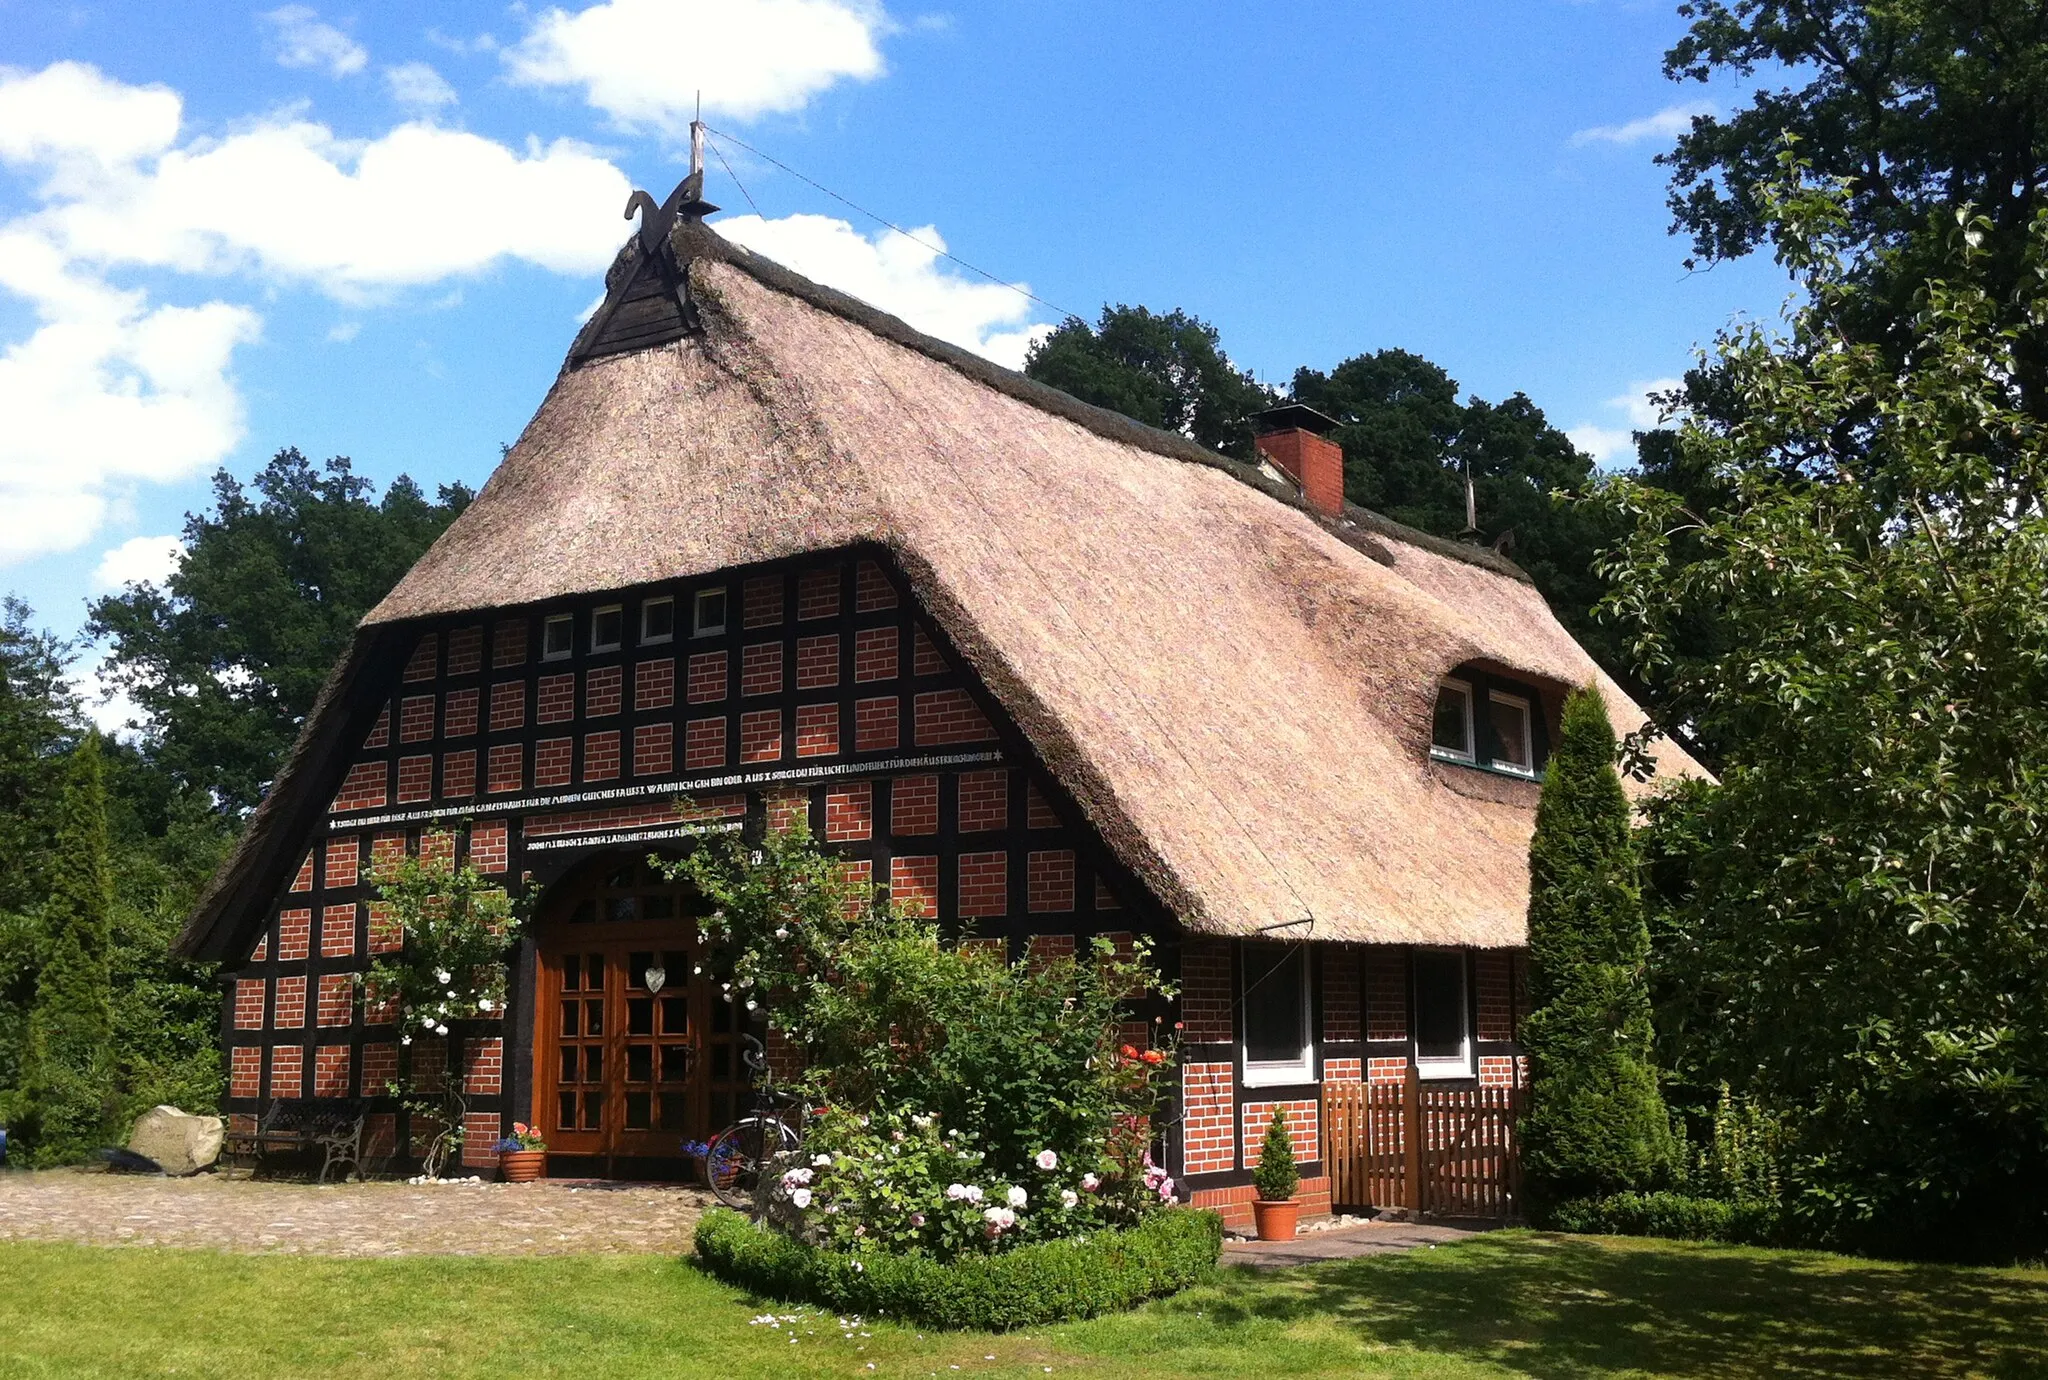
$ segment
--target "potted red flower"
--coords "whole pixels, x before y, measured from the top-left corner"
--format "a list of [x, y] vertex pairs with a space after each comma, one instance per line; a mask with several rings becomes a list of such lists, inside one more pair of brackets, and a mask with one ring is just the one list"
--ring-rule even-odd
[[1296, 1235], [1299, 1205], [1293, 1198], [1299, 1184], [1293, 1144], [1284, 1113], [1276, 1108], [1265, 1135], [1258, 1164], [1252, 1176], [1257, 1199], [1252, 1203], [1258, 1238], [1263, 1241], [1290, 1240]]
[[499, 1154], [501, 1179], [506, 1182], [531, 1182], [543, 1176], [546, 1160], [546, 1145], [536, 1129], [522, 1123], [514, 1123], [511, 1135], [500, 1140], [494, 1147]]

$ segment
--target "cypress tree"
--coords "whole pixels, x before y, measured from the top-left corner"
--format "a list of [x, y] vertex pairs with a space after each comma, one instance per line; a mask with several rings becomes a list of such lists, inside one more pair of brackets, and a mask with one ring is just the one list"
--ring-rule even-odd
[[1652, 1030], [1646, 972], [1650, 941], [1641, 902], [1630, 806], [1615, 768], [1616, 739], [1601, 699], [1591, 688], [1574, 692], [1565, 702], [1560, 739], [1548, 762], [1530, 853], [1531, 1010], [1522, 1034], [1532, 1073], [1531, 1105], [1523, 1125], [1523, 1165], [1528, 1195], [1536, 1215], [1566, 1199], [1653, 1187], [1669, 1168], [1672, 1138], [1652, 1058]]
[[111, 1049], [113, 1023], [109, 965], [112, 936], [113, 881], [109, 856], [103, 757], [97, 734], [88, 734], [68, 759], [49, 868], [49, 895], [42, 909], [45, 950], [29, 1025], [26, 1078], [19, 1119], [38, 1166], [78, 1161], [117, 1135]]

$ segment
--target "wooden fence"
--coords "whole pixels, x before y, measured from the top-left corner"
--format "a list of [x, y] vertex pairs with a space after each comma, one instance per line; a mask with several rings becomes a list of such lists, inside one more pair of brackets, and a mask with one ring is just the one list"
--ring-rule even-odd
[[1514, 1088], [1441, 1088], [1424, 1086], [1411, 1068], [1405, 1083], [1323, 1085], [1324, 1156], [1330, 1176], [1333, 1206], [1357, 1208], [1402, 1208], [1420, 1214], [1504, 1219], [1518, 1215], [1520, 1196], [1517, 1125], [1527, 1091]]

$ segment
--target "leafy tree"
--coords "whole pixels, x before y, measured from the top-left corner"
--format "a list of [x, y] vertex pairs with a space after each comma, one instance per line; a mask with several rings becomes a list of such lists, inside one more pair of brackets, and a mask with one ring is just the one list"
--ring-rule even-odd
[[1522, 1032], [1531, 1067], [1531, 1105], [1523, 1126], [1523, 1162], [1530, 1198], [1539, 1213], [1572, 1199], [1655, 1187], [1673, 1161], [1669, 1126], [1655, 1071], [1647, 968], [1651, 943], [1642, 908], [1630, 806], [1615, 768], [1616, 739], [1597, 691], [1577, 690], [1566, 700], [1559, 739], [1549, 759], [1530, 850], [1531, 1010]]
[[201, 790], [235, 812], [253, 808], [357, 623], [464, 508], [472, 495], [461, 486], [443, 486], [433, 502], [403, 475], [373, 502], [373, 486], [339, 456], [318, 470], [295, 449], [280, 451], [253, 480], [254, 494], [224, 471], [214, 477], [214, 511], [188, 517], [184, 532], [186, 554], [163, 588], [141, 583], [93, 604], [89, 626], [93, 636], [111, 640], [107, 674], [143, 709], [146, 758], [177, 786]]
[[[1607, 562], [1616, 587], [1604, 606], [1676, 714], [1731, 747], [1720, 783], [1677, 790], [1657, 805], [1649, 833], [1658, 893], [1658, 1017], [1695, 1091], [1726, 1081], [1785, 1119], [1794, 1205], [1817, 1235], [1890, 1249], [2005, 1257], [2048, 1249], [2048, 770], [2048, 457], [2015, 360], [2019, 334], [1977, 267], [1991, 240], [1982, 221], [1961, 223], [1939, 248], [1951, 270], [1927, 278], [1903, 349], [1862, 340], [1840, 308], [1861, 295], [1855, 194], [1788, 160], [1758, 201], [1777, 253], [1798, 275], [1807, 298], [1780, 333], [1747, 326], [1723, 336], [1714, 364], [1749, 403], [1735, 419], [1694, 418], [1679, 438], [1694, 470], [1709, 477], [1698, 504], [1624, 476], [1606, 483], [1603, 500], [1634, 529]], [[2048, 223], [2027, 232], [2024, 314], [2048, 314]], [[1677, 634], [1686, 618], [1713, 617], [1720, 636], [1703, 648]]]
[[87, 735], [68, 759], [49, 872], [50, 894], [41, 907], [44, 952], [29, 1020], [23, 1085], [12, 1114], [37, 1165], [59, 1164], [81, 1159], [114, 1134], [116, 1110], [111, 1057], [113, 1014], [110, 984], [112, 877], [109, 860], [102, 755], [98, 735]]
[[1207, 447], [1241, 459], [1253, 458], [1250, 415], [1275, 404], [1272, 393], [1227, 359], [1215, 327], [1178, 309], [1166, 314], [1122, 304], [1104, 307], [1095, 327], [1071, 317], [1029, 351], [1024, 371], [1031, 377], [1086, 401], [1121, 413], [1148, 425], [1179, 433]]
[[[1692, 24], [1665, 56], [1664, 73], [1675, 80], [1708, 81], [1719, 75], [1785, 74], [1786, 80], [1762, 85], [1748, 105], [1725, 116], [1702, 114], [1659, 161], [1672, 170], [1670, 201], [1677, 229], [1691, 236], [1695, 255], [1711, 261], [1739, 257], [1772, 243], [1769, 197], [1758, 188], [1774, 179], [1781, 142], [1790, 134], [1818, 174], [1842, 185], [1844, 277], [1867, 291], [1836, 294], [1840, 321], [1860, 341], [1892, 341], [1894, 357], [1915, 337], [1909, 324], [1921, 283], [1932, 273], [1967, 272], [1985, 283], [1993, 299], [2006, 299], [2027, 273], [2029, 229], [2048, 201], [2048, 7], [2034, 0], [1693, 0], [1679, 8]], [[2048, 353], [2030, 338], [2011, 351], [2026, 409], [2040, 417], [2048, 406]], [[1967, 265], [1956, 264], [1944, 250], [1956, 214], [1967, 206], [1976, 217], [1985, 250]]]

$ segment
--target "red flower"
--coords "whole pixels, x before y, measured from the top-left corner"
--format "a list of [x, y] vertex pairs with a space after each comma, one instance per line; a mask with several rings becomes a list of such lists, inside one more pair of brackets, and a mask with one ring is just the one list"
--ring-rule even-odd
[[1157, 1065], [1163, 1062], [1164, 1055], [1156, 1049], [1148, 1049], [1140, 1056], [1147, 1065]]
[[1128, 1059], [1137, 1057], [1137, 1051], [1131, 1044], [1125, 1044], [1120, 1047], [1120, 1054], [1124, 1057]]

